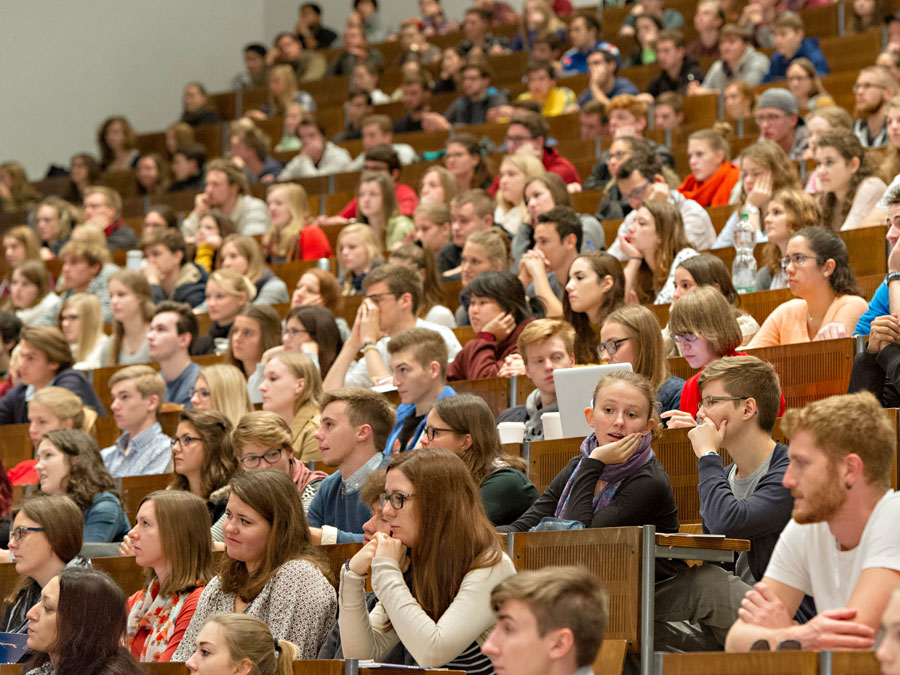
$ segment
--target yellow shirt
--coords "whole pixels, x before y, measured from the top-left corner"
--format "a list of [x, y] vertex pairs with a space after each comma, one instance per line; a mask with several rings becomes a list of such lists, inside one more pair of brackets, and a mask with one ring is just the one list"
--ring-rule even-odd
[[[547, 117], [558, 116], [564, 113], [567, 108], [576, 105], [576, 98], [573, 91], [566, 87], [553, 87], [544, 104], [542, 111], [543, 116]], [[531, 93], [526, 91], [516, 98], [520, 101], [533, 100]]]

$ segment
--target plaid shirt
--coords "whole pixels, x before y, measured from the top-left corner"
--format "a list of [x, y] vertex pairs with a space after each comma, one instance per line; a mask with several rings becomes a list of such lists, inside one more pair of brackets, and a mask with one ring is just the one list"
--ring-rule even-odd
[[159, 423], [155, 423], [132, 438], [126, 433], [122, 433], [113, 445], [102, 450], [101, 455], [107, 469], [113, 477], [120, 477], [168, 473], [172, 456], [171, 439], [163, 433]]

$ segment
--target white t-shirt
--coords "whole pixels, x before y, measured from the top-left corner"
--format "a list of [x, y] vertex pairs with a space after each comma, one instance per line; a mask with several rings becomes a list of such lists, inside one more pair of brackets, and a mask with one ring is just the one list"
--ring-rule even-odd
[[791, 520], [781, 534], [764, 575], [813, 596], [817, 612], [846, 606], [862, 571], [869, 568], [885, 568], [900, 571], [900, 531], [896, 528], [900, 518], [900, 493], [888, 490], [875, 507], [863, 531], [859, 544], [853, 550], [841, 551], [826, 522], [801, 525]]

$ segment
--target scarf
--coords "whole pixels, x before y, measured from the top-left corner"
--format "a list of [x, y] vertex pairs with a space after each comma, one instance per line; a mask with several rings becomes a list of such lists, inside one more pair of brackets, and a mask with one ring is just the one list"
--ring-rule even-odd
[[724, 162], [707, 180], [701, 183], [697, 181], [693, 174], [689, 174], [678, 190], [685, 198], [697, 201], [702, 207], [728, 205], [731, 192], [741, 175], [737, 166], [729, 162]]
[[148, 630], [148, 635], [142, 647], [139, 661], [144, 662], [152, 661], [157, 662], [161, 661], [168, 645], [169, 640], [174, 632], [176, 621], [184, 603], [191, 591], [186, 591], [165, 596], [160, 593], [160, 581], [155, 577], [150, 585], [132, 608], [128, 616], [126, 636], [130, 642], [140, 630]]
[[[636, 450], [625, 462], [618, 464], [606, 464], [598, 480], [606, 481], [606, 486], [593, 498], [593, 512], [595, 513], [611, 502], [620, 484], [642, 467], [656, 455], [651, 446], [651, 434], [647, 433], [642, 438]], [[594, 432], [583, 441], [580, 449], [581, 456], [566, 484], [558, 502], [555, 514], [556, 518], [567, 518], [568, 505], [575, 479], [584, 461], [600, 445]]]

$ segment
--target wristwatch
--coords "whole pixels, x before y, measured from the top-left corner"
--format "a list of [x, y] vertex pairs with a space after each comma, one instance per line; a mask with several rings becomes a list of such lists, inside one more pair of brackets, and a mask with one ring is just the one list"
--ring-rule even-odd
[[891, 282], [896, 280], [900, 280], [900, 271], [895, 271], [887, 274], [885, 281], [886, 284], [890, 284]]
[[375, 342], [371, 340], [367, 340], [363, 342], [363, 343], [360, 349], [360, 353], [364, 354], [371, 349], [377, 349], [377, 346]]

